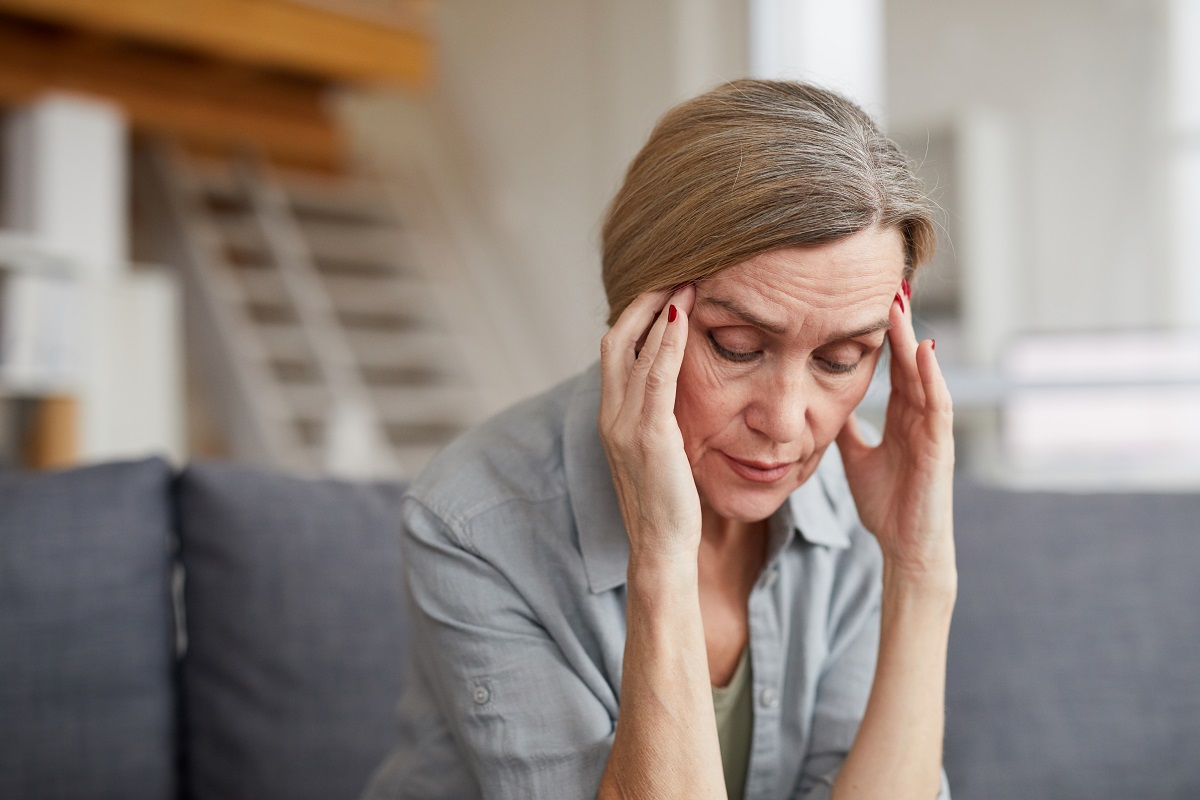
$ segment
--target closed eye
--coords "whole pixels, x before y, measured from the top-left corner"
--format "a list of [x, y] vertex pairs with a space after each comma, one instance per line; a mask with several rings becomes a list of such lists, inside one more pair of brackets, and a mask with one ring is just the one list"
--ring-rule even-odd
[[763, 352], [759, 350], [745, 351], [727, 349], [719, 344], [711, 331], [709, 331], [707, 337], [715, 353], [720, 357], [726, 360], [737, 363], [744, 363], [752, 361], [759, 357]]
[[854, 373], [861, 362], [857, 362], [850, 363], [846, 362], [842, 362], [824, 358], [819, 358], [818, 361], [823, 369], [830, 373], [838, 375], [848, 375]]

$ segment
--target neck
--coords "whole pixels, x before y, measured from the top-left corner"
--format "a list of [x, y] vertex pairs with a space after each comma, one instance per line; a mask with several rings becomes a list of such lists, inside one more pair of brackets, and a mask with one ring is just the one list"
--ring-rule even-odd
[[713, 553], [727, 553], [765, 550], [768, 529], [766, 520], [747, 522], [726, 518], [706, 507], [702, 506], [702, 515], [701, 548]]

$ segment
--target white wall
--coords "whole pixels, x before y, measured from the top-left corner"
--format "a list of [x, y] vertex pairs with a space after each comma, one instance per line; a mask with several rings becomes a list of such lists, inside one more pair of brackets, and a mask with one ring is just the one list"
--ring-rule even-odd
[[1016, 132], [1018, 209], [1015, 251], [1020, 255], [1014, 284], [1017, 325], [1023, 329], [1054, 330], [1167, 325], [1171, 320], [1165, 193], [1164, 8], [1160, 0], [1007, 0], [1003, 2], [944, 3], [937, 0], [887, 0], [888, 105], [892, 130], [910, 135], [945, 123], [966, 109], [979, 108], [1006, 118]]

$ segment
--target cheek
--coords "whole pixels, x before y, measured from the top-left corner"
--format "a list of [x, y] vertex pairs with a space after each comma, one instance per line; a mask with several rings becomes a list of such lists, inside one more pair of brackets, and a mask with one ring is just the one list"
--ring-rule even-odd
[[865, 395], [869, 387], [873, 373], [873, 364], [871, 369], [864, 369], [862, 375], [856, 375], [841, 388], [827, 393], [828, 400], [825, 407], [828, 411], [827, 418], [827, 426], [832, 432], [831, 438], [840, 430], [850, 415], [859, 404]]
[[713, 363], [713, 357], [706, 350], [706, 343], [693, 340], [689, 342], [681, 368], [677, 386], [675, 412], [689, 455], [703, 441], [726, 428], [738, 412], [737, 387], [727, 376], [723, 376], [718, 365]]

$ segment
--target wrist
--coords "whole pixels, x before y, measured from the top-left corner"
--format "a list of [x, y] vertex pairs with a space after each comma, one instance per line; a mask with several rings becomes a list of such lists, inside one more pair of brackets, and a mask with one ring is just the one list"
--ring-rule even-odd
[[632, 552], [627, 569], [627, 586], [630, 591], [650, 597], [660, 595], [667, 595], [690, 589], [698, 591], [698, 562], [696, 553], [652, 552]]
[[944, 609], [948, 615], [952, 610], [957, 597], [958, 579], [957, 571], [952, 555], [949, 559], [915, 565], [885, 558], [883, 574], [883, 597], [885, 605], [921, 606]]

